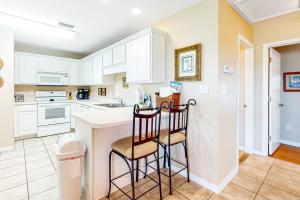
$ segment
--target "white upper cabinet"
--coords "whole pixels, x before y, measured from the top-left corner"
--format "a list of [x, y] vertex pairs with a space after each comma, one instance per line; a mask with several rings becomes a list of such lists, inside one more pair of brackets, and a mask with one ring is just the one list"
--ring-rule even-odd
[[59, 59], [54, 59], [53, 70], [55, 72], [67, 73], [68, 71], [68, 64], [66, 59], [62, 59], [58, 58]]
[[116, 65], [125, 64], [126, 60], [126, 49], [125, 45], [121, 45], [113, 49], [113, 65]]
[[92, 67], [93, 65], [92, 70], [93, 68], [92, 73], [93, 75], [92, 76], [94, 85], [95, 84], [101, 84], [102, 82], [103, 71], [102, 68], [102, 58], [101, 54], [99, 54], [94, 56], [93, 55], [92, 62], [93, 62]]
[[79, 61], [75, 60], [68, 60], [67, 62], [69, 77], [69, 84], [72, 85], [78, 85], [79, 83]]
[[134, 39], [127, 43], [126, 48], [126, 67], [127, 83], [161, 83], [165, 81], [165, 34], [158, 31], [154, 29], [151, 29], [146, 32], [142, 32], [138, 33]]
[[112, 50], [108, 50], [104, 52], [103, 55], [103, 67], [105, 68], [112, 67], [113, 63], [113, 52]]
[[42, 72], [49, 72], [53, 71], [54, 64], [54, 60], [46, 57], [37, 57], [38, 67], [37, 71]]
[[19, 64], [18, 62], [19, 70], [19, 75], [17, 75], [19, 78], [19, 83], [24, 84], [32, 85], [36, 84], [37, 72], [37, 60], [34, 56], [26, 55], [19, 55]]

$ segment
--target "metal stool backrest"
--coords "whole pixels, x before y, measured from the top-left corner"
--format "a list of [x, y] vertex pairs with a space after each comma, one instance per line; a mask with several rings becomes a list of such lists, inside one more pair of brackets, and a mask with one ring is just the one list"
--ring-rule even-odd
[[[140, 109], [138, 105], [135, 105], [134, 108], [133, 117], [132, 138], [132, 157], [134, 154], [134, 146], [140, 145], [148, 142], [152, 141], [156, 142], [159, 138], [160, 134], [161, 118], [161, 108], [162, 107], [158, 108]], [[138, 130], [136, 130], [136, 125], [138, 122]]]
[[169, 110], [169, 135], [180, 132], [185, 132], [183, 133], [187, 134], [188, 124], [189, 110], [189, 106], [193, 106], [196, 105], [196, 101], [194, 99], [190, 99], [187, 104], [177, 105], [176, 105], [172, 102], [170, 103]]

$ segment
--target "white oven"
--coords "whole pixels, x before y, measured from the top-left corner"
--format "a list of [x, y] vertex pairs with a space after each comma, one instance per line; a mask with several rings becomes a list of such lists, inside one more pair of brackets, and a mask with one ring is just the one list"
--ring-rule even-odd
[[55, 85], [59, 86], [68, 85], [69, 83], [69, 75], [66, 73], [60, 73], [42, 72], [38, 72], [37, 77], [37, 81], [38, 85]]
[[71, 124], [71, 104], [67, 102], [67, 93], [64, 91], [36, 91], [36, 99], [38, 103], [38, 137], [57, 134], [70, 132]]
[[43, 126], [59, 124], [70, 123], [71, 105], [68, 103], [57, 103], [53, 102], [55, 103], [42, 103], [38, 104], [38, 126]]

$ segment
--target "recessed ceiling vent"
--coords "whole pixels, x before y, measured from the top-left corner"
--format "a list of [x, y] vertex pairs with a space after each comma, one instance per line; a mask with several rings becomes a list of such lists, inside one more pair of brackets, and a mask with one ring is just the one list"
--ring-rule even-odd
[[74, 30], [75, 27], [72, 25], [66, 23], [60, 22], [58, 24], [59, 27], [70, 30]]

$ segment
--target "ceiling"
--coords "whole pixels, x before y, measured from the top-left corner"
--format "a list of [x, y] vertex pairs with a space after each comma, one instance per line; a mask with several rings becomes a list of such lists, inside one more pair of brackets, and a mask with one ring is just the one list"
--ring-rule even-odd
[[298, 0], [228, 0], [228, 2], [232, 4], [235, 9], [239, 11], [239, 12], [248, 22], [253, 23], [274, 17], [293, 12], [298, 11], [300, 6], [300, 1]]
[[[26, 29], [12, 26], [15, 33], [15, 37], [16, 43], [23, 44], [28, 44], [35, 46], [62, 51], [87, 54], [94, 52], [134, 33], [156, 22], [202, 0], [25, 0], [0, 0], [0, 12], [7, 13], [16, 16], [48, 24], [56, 24], [60, 21], [75, 26], [76, 32], [72, 38], [64, 38], [54, 37], [50, 34], [40, 34], [33, 29]], [[140, 15], [136, 16], [131, 13], [131, 8], [139, 8], [143, 11]]]

